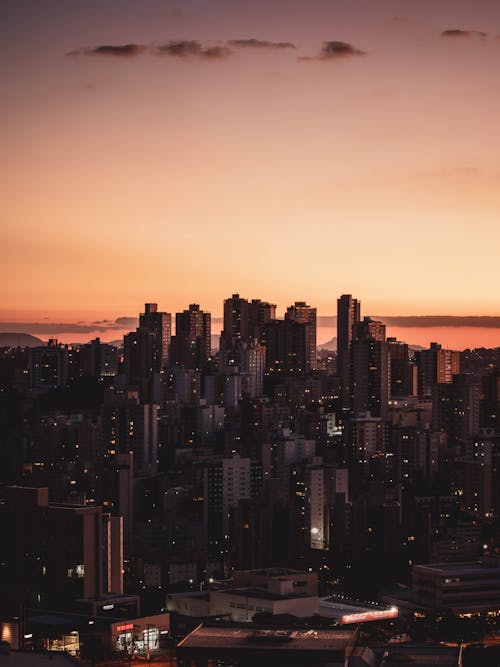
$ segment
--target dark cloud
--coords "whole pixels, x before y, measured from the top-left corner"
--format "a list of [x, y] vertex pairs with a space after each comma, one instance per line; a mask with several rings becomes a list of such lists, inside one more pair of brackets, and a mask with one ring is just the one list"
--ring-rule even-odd
[[460, 38], [477, 37], [483, 38], [487, 37], [487, 33], [480, 31], [473, 30], [453, 29], [448, 29], [441, 32], [442, 37], [456, 38], [456, 37]]
[[227, 47], [221, 46], [215, 46], [206, 48], [202, 52], [202, 57], [209, 59], [223, 59], [229, 57], [232, 53], [231, 49]]
[[195, 57], [207, 59], [223, 59], [229, 57], [232, 53], [231, 49], [225, 46], [205, 46], [200, 42], [196, 40], [182, 40], [178, 41], [172, 41], [157, 47], [153, 50], [158, 54], [171, 56], [181, 58], [186, 58]]
[[310, 61], [330, 61], [357, 56], [363, 56], [367, 54], [365, 52], [356, 48], [352, 45], [341, 41], [334, 40], [330, 41], [325, 41], [318, 56], [314, 57], [305, 57], [299, 58], [299, 60]]
[[251, 38], [249, 39], [240, 39], [228, 40], [227, 44], [232, 47], [241, 48], [284, 49], [297, 49], [296, 45], [290, 42], [276, 42]]
[[121, 45], [102, 45], [95, 47], [78, 49], [67, 53], [68, 56], [90, 55], [105, 56], [113, 56], [121, 58], [133, 58], [147, 52], [181, 58], [195, 58], [211, 60], [219, 60], [227, 58], [233, 53], [230, 47], [243, 48], [296, 49], [295, 45], [290, 42], [275, 42], [251, 38], [226, 41], [226, 45], [214, 44], [206, 44], [197, 40], [173, 40], [161, 45], [153, 46], [146, 46], [133, 43]]
[[143, 46], [136, 44], [127, 44], [125, 45], [105, 45], [97, 47], [91, 51], [91, 54], [98, 55], [107, 55], [123, 57], [133, 57], [141, 54], [144, 50]]
[[131, 44], [119, 45], [101, 45], [93, 48], [83, 49], [72, 51], [66, 54], [70, 56], [81, 55], [113, 56], [123, 58], [132, 58], [139, 55], [145, 51], [145, 47], [141, 45], [130, 43]]
[[115, 319], [114, 323], [116, 326], [116, 328], [123, 328], [130, 327], [134, 328], [138, 326], [139, 321], [137, 317], [129, 316], [123, 316]]
[[359, 50], [350, 44], [340, 41], [328, 41], [323, 43], [323, 46], [321, 51], [320, 58], [326, 59], [355, 56], [366, 55], [364, 51]]

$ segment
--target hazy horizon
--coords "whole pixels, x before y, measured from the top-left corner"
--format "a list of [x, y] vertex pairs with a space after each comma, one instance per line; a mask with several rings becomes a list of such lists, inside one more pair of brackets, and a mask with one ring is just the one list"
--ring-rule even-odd
[[[476, 318], [477, 324], [471, 327], [449, 321], [463, 322], [463, 317], [444, 316], [449, 323], [445, 326], [428, 325], [412, 326], [414, 316], [408, 317], [408, 326], [394, 321], [406, 319], [402, 317], [396, 318], [377, 316], [387, 324], [387, 335], [409, 344], [426, 347], [432, 342], [438, 342], [444, 347], [455, 349], [462, 349], [478, 347], [500, 347], [500, 326], [485, 326], [479, 323], [485, 318]], [[64, 343], [85, 343], [98, 336], [103, 342], [119, 340], [126, 333], [136, 328], [139, 318], [129, 317], [117, 318], [118, 322], [101, 322], [97, 323], [79, 321], [75, 322], [0, 322], [0, 333], [28, 333], [44, 340], [55, 338]], [[318, 315], [317, 341], [320, 346], [336, 337], [336, 316], [326, 316]], [[217, 335], [222, 328], [222, 317], [214, 316], [212, 320], [212, 335]], [[175, 314], [172, 314], [172, 333], [175, 333]]]

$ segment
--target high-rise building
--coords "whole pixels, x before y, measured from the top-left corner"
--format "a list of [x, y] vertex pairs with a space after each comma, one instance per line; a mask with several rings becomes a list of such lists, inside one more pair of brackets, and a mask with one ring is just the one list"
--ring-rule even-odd
[[287, 320], [305, 325], [305, 336], [306, 362], [308, 370], [316, 369], [317, 365], [317, 315], [316, 308], [313, 308], [304, 302], [295, 302], [295, 304], [289, 307], [285, 315], [285, 320]]
[[113, 516], [119, 515], [123, 516], [123, 532], [125, 542], [130, 539], [133, 529], [133, 509], [134, 505], [133, 484], [134, 478], [133, 451], [112, 454], [106, 454], [103, 458], [103, 463], [96, 481], [97, 492], [96, 497], [98, 504], [104, 507]]
[[353, 326], [360, 321], [360, 302], [349, 294], [343, 294], [337, 301], [337, 363], [338, 373], [341, 383], [342, 401], [343, 407], [348, 407], [350, 403], [350, 347], [352, 339]]
[[386, 429], [384, 424], [379, 417], [375, 417], [368, 413], [350, 418], [345, 424], [343, 433], [346, 463], [349, 463], [349, 469], [363, 475], [367, 474], [369, 470], [370, 457], [380, 452], [385, 452], [386, 444]]
[[417, 395], [417, 368], [415, 363], [409, 359], [409, 346], [405, 343], [400, 342], [393, 338], [387, 339], [391, 362], [390, 391], [391, 397], [404, 397]]
[[375, 341], [386, 341], [386, 325], [382, 322], [365, 316], [363, 319], [358, 321], [353, 324], [352, 335], [352, 342], [363, 340], [371, 339]]
[[68, 346], [60, 345], [56, 339], [49, 339], [47, 345], [35, 347], [30, 349], [30, 370], [29, 374], [32, 388], [39, 390], [43, 389], [48, 390], [52, 388], [63, 387], [68, 380], [69, 367], [68, 358]]
[[262, 330], [262, 339], [266, 348], [266, 372], [272, 375], [289, 374], [302, 374], [310, 370], [309, 358], [307, 347], [307, 325], [290, 319], [283, 320], [273, 320], [264, 326]]
[[494, 367], [491, 372], [482, 378], [483, 388], [482, 415], [482, 424], [499, 430], [500, 420], [500, 370]]
[[316, 462], [316, 444], [314, 440], [308, 439], [291, 434], [287, 429], [284, 429], [282, 437], [277, 442], [275, 446], [276, 456], [276, 464], [277, 476], [279, 479], [284, 493], [288, 495], [290, 487], [290, 480], [292, 473], [292, 468], [294, 464], [305, 462], [311, 464]]
[[103, 514], [100, 507], [50, 503], [47, 488], [5, 487], [5, 504], [0, 505], [0, 517], [4, 534], [8, 538], [0, 540], [0, 598], [4, 612], [19, 613], [20, 604], [62, 608], [69, 606], [79, 599], [98, 599], [107, 593], [123, 594], [123, 570], [122, 517]]
[[210, 356], [211, 344], [211, 315], [201, 310], [198, 304], [191, 304], [188, 310], [176, 314], [176, 331], [171, 340], [171, 362], [178, 364], [189, 369], [201, 369], [205, 367]]
[[157, 470], [158, 458], [158, 404], [140, 403], [138, 393], [130, 390], [110, 390], [105, 394], [105, 401], [101, 409], [102, 447], [104, 455], [113, 456], [118, 453], [125, 453], [132, 451], [134, 455], [134, 468], [138, 473], [147, 474], [155, 474]]
[[256, 299], [253, 299], [248, 305], [249, 335], [259, 340], [261, 339], [261, 329], [263, 326], [276, 318], [276, 305]]
[[435, 384], [433, 388], [433, 426], [435, 430], [445, 432], [448, 436], [448, 442], [452, 444], [465, 443], [468, 439], [478, 435], [480, 428], [480, 400], [481, 386], [477, 379], [472, 376], [461, 374], [453, 375], [452, 381]]
[[139, 325], [135, 332], [130, 332], [124, 336], [124, 372], [127, 383], [139, 387], [141, 401], [148, 402], [159, 399], [160, 386], [159, 381], [159, 374], [168, 362], [169, 349], [171, 337], [171, 314], [157, 311], [157, 304], [147, 303], [145, 307], [145, 312], [140, 314]]
[[232, 515], [235, 511], [240, 500], [247, 499], [255, 496], [260, 492], [262, 485], [262, 469], [260, 464], [252, 461], [248, 458], [241, 458], [238, 453], [228, 457], [206, 463], [203, 470], [204, 501], [204, 523], [206, 542], [207, 546], [212, 552], [223, 553], [230, 539]]
[[96, 378], [105, 377], [112, 377], [117, 374], [119, 361], [118, 356], [118, 348], [113, 345], [101, 342], [98, 337], [86, 345], [82, 345], [79, 349], [81, 369], [82, 375]]
[[428, 350], [422, 350], [416, 353], [416, 357], [418, 369], [418, 392], [420, 396], [431, 396], [434, 384], [452, 383], [454, 375], [460, 373], [460, 352], [444, 349], [438, 343], [432, 342]]
[[171, 337], [171, 317], [170, 313], [162, 312], [158, 311], [157, 303], [145, 303], [145, 313], [140, 314], [139, 321], [139, 328], [150, 333], [154, 334], [154, 352], [153, 356], [154, 364], [154, 370], [159, 371], [167, 364]]
[[306, 470], [306, 488], [305, 492], [306, 498], [307, 532], [310, 548], [322, 550], [328, 549], [330, 542], [330, 527], [333, 523], [334, 507], [338, 494], [344, 494], [344, 501], [348, 502], [348, 470], [321, 464], [308, 466]]
[[351, 344], [351, 406], [355, 414], [370, 412], [375, 417], [386, 419], [390, 396], [390, 387], [391, 359], [388, 344], [385, 340], [385, 325], [366, 317], [363, 321], [356, 324], [353, 328], [353, 340]]
[[236, 341], [241, 339], [245, 340], [249, 335], [249, 305], [247, 300], [241, 297], [236, 293], [224, 301], [224, 326], [221, 337], [221, 345], [227, 349], [231, 349]]

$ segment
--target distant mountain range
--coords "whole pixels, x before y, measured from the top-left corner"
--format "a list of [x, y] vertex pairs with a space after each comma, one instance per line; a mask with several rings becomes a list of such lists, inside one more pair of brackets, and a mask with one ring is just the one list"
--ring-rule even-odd
[[6, 333], [0, 332], [0, 347], [35, 347], [41, 345], [45, 345], [46, 341], [27, 333]]

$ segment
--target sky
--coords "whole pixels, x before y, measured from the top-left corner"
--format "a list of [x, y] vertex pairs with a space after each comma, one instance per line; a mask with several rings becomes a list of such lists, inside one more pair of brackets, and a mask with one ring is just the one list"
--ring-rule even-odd
[[279, 313], [296, 300], [305, 300], [326, 315], [335, 313], [337, 296], [350, 292], [362, 300], [364, 312], [392, 315], [499, 315], [500, 179], [500, 6], [496, 0], [251, 0], [8, 0], [0, 4], [1, 184], [1, 322], [87, 322], [136, 315], [148, 300], [173, 313], [194, 302], [217, 315], [232, 292], [277, 303]]

